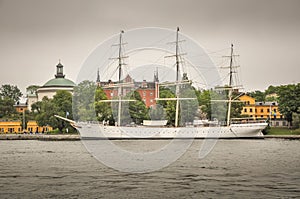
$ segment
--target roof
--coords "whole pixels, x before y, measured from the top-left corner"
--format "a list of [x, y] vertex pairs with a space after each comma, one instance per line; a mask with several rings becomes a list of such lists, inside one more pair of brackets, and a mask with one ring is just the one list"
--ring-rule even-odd
[[45, 83], [42, 87], [74, 87], [77, 85], [74, 82], [68, 79], [64, 78], [55, 78], [53, 79], [52, 79]]

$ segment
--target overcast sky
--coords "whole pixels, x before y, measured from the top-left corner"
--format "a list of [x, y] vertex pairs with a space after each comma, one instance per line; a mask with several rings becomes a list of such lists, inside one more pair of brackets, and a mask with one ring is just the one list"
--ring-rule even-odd
[[60, 58], [65, 68], [66, 77], [75, 81], [79, 72], [81, 65], [90, 53], [97, 45], [122, 29], [126, 30], [141, 27], [160, 27], [174, 29], [179, 25], [183, 33], [194, 39], [209, 52], [213, 52], [229, 47], [231, 43], [235, 44], [236, 51], [240, 56], [239, 63], [241, 67], [241, 77], [246, 91], [264, 90], [270, 85], [280, 85], [300, 82], [300, 0], [294, 0], [146, 0], [27, 0], [0, 0], [0, 85], [9, 83], [16, 85], [24, 92], [26, 87], [33, 84], [42, 85], [48, 80], [54, 77], [55, 68]]

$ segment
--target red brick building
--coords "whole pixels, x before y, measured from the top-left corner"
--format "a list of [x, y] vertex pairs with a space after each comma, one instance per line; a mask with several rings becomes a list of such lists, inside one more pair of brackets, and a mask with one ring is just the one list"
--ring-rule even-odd
[[[149, 107], [154, 106], [156, 103], [155, 98], [157, 98], [158, 88], [158, 73], [154, 74], [154, 81], [152, 82], [148, 82], [145, 80], [141, 81], [143, 82], [138, 82], [133, 79], [130, 75], [127, 75], [121, 82], [123, 90], [123, 96], [133, 91], [137, 91], [140, 95], [146, 106]], [[120, 84], [117, 82], [113, 82], [110, 80], [107, 82], [101, 82], [99, 73], [98, 71], [97, 81], [96, 81], [98, 86], [101, 86], [106, 94], [107, 98], [110, 99], [116, 98], [118, 95], [118, 89], [119, 87], [115, 84]]]

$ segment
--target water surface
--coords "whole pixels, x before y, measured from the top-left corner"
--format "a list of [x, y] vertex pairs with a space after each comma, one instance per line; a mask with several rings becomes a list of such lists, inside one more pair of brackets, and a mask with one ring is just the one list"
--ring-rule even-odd
[[[240, 198], [244, 197], [251, 198], [300, 198], [300, 144], [299, 140], [267, 139], [263, 140], [219, 140], [210, 154], [203, 159], [197, 159], [202, 140], [196, 140], [185, 154], [178, 160], [167, 167], [155, 172], [142, 174], [122, 173], [107, 167], [99, 162], [90, 155], [80, 141], [36, 141], [32, 140], [0, 141], [0, 198], [217, 198]], [[154, 146], [167, 143], [167, 140], [142, 140], [128, 141], [116, 141], [119, 145], [137, 151], [141, 149], [146, 151]]]

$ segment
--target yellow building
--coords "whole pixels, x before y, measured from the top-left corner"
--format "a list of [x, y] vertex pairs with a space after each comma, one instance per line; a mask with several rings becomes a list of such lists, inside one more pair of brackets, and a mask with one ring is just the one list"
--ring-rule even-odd
[[0, 121], [0, 133], [18, 133], [22, 132], [21, 122], [19, 121]]
[[31, 132], [36, 133], [36, 132], [40, 133], [49, 132], [47, 131], [52, 131], [53, 129], [52, 127], [48, 126], [38, 126], [37, 122], [35, 121], [28, 121], [27, 124], [27, 132]]
[[245, 103], [244, 104], [241, 114], [244, 115], [248, 115], [248, 116], [253, 118], [254, 119], [260, 119], [258, 118], [265, 119], [284, 119], [283, 115], [278, 111], [278, 103], [276, 102], [256, 102], [255, 99], [249, 96], [245, 95], [242, 96], [238, 98]]
[[255, 99], [251, 97], [246, 95], [241, 95], [243, 96], [239, 97], [239, 100], [244, 102], [244, 104], [243, 108], [241, 112], [242, 115], [247, 115], [252, 118], [255, 119], [256, 119], [255, 114]]
[[32, 133], [43, 133], [54, 130], [53, 129], [53, 128], [49, 126], [38, 126], [37, 122], [35, 121], [28, 121], [27, 124], [27, 129], [23, 131], [21, 121], [0, 121], [0, 133], [25, 133], [23, 132]]

